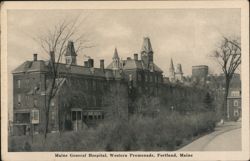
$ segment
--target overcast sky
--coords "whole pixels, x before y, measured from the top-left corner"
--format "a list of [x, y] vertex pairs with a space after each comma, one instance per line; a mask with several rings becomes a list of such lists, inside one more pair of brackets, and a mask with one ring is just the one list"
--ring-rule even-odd
[[[78, 54], [78, 64], [83, 64], [83, 54], [88, 55], [95, 59], [95, 67], [99, 67], [99, 59], [105, 59], [105, 67], [111, 62], [115, 46], [117, 47], [120, 58], [126, 59], [128, 56], [133, 57], [133, 53], [138, 53], [141, 49], [143, 37], [147, 36], [150, 37], [151, 42], [154, 52], [154, 62], [164, 71], [164, 75], [168, 76], [168, 71], [171, 57], [175, 65], [178, 63], [182, 64], [184, 75], [190, 75], [192, 70], [192, 65], [208, 65], [210, 70], [214, 73], [221, 73], [215, 61], [208, 57], [216, 47], [216, 43], [221, 39], [222, 35], [227, 36], [240, 36], [240, 9], [185, 9], [147, 10], [139, 9], [137, 10], [8, 10], [8, 35], [7, 39], [8, 47], [8, 80], [12, 82], [12, 78], [11, 71], [26, 60], [32, 60], [33, 53], [38, 53], [38, 59], [48, 59], [47, 55], [43, 53], [38, 44], [31, 38], [55, 25], [64, 19], [70, 19], [79, 16], [79, 21], [84, 20], [80, 27], [82, 33], [87, 33], [88, 38], [95, 47], [87, 49]], [[12, 83], [9, 82], [9, 90], [12, 91]]]
[[38, 59], [47, 59], [47, 55], [43, 53], [39, 46], [32, 38], [32, 37], [63, 20], [74, 18], [80, 15], [79, 21], [84, 20], [80, 27], [82, 32], [87, 34], [89, 39], [96, 47], [87, 49], [78, 54], [78, 64], [83, 64], [83, 55], [89, 55], [95, 59], [95, 66], [99, 68], [99, 59], [104, 58], [106, 67], [110, 63], [115, 47], [118, 49], [119, 56], [125, 59], [129, 56], [133, 56], [133, 54], [140, 51], [144, 35], [150, 37], [154, 53], [154, 58], [157, 65], [163, 69], [165, 75], [167, 76], [170, 62], [170, 58], [173, 58], [174, 64], [181, 63], [185, 75], [191, 75], [191, 66], [203, 64], [208, 65], [213, 72], [219, 72], [214, 63], [208, 56], [215, 48], [218, 41], [222, 35], [236, 36], [240, 35], [240, 9], [167, 9], [165, 10], [66, 10], [13, 10], [8, 12], [8, 53], [9, 67], [10, 71], [27, 59], [32, 59], [32, 53], [38, 53]]

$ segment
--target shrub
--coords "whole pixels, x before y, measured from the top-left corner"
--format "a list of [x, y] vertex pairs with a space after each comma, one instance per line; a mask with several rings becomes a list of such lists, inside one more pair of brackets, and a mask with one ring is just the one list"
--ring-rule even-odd
[[[215, 126], [216, 119], [213, 112], [207, 112], [191, 113], [187, 115], [184, 115], [177, 112], [167, 111], [161, 113], [155, 118], [137, 115], [132, 116], [129, 120], [120, 119], [104, 122], [95, 128], [90, 128], [76, 132], [71, 131], [69, 132], [49, 134], [45, 145], [42, 144], [42, 135], [35, 135], [32, 143], [28, 137], [11, 137], [9, 150], [16, 151], [47, 151], [45, 150], [54, 151], [149, 151], [174, 150], [183, 144], [184, 140], [190, 140], [190, 138], [212, 130]], [[24, 147], [17, 146], [19, 145], [24, 145]]]

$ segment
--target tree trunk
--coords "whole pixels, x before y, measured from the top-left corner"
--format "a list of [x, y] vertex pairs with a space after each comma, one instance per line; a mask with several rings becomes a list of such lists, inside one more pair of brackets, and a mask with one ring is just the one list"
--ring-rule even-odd
[[45, 111], [45, 121], [44, 136], [45, 141], [47, 136], [48, 130], [49, 120], [49, 116], [50, 106], [49, 108], [51, 100], [53, 98], [49, 97], [48, 103], [46, 108]]
[[226, 77], [225, 80], [225, 90], [223, 102], [222, 113], [224, 119], [227, 119], [227, 100], [229, 89], [230, 82], [230, 78], [228, 77]]

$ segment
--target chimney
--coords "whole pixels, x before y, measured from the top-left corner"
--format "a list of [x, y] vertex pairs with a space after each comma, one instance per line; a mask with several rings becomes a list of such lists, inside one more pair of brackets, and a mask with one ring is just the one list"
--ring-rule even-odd
[[103, 71], [104, 69], [104, 59], [101, 59], [100, 62], [100, 67]]
[[134, 55], [134, 60], [138, 60], [138, 54], [136, 52]]
[[95, 67], [94, 66], [94, 59], [88, 59], [88, 66], [91, 68]]
[[84, 61], [84, 67], [89, 67], [88, 62], [89, 61]]
[[37, 54], [35, 54], [37, 53], [33, 54], [33, 61], [37, 61]]
[[53, 62], [55, 62], [55, 56], [54, 51], [50, 51], [50, 60]]

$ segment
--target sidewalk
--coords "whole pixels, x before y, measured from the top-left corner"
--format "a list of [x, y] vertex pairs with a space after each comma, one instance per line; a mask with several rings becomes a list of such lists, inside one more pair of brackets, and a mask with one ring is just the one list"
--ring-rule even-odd
[[[224, 124], [218, 125], [217, 126], [215, 129], [215, 131], [196, 140], [180, 149], [177, 151], [200, 151], [211, 150], [211, 148], [208, 148], [206, 147], [209, 145], [211, 147], [211, 144], [212, 140], [213, 140], [220, 135], [221, 135], [227, 132], [231, 131], [235, 129], [240, 129], [237, 132], [238, 135], [238, 132], [242, 132], [240, 130], [241, 126], [241, 122], [225, 122]], [[212, 146], [213, 144], [213, 148], [214, 147], [214, 143], [213, 142]], [[237, 133], [233, 134], [236, 135], [236, 134]], [[215, 148], [214, 150], [216, 150]]]

